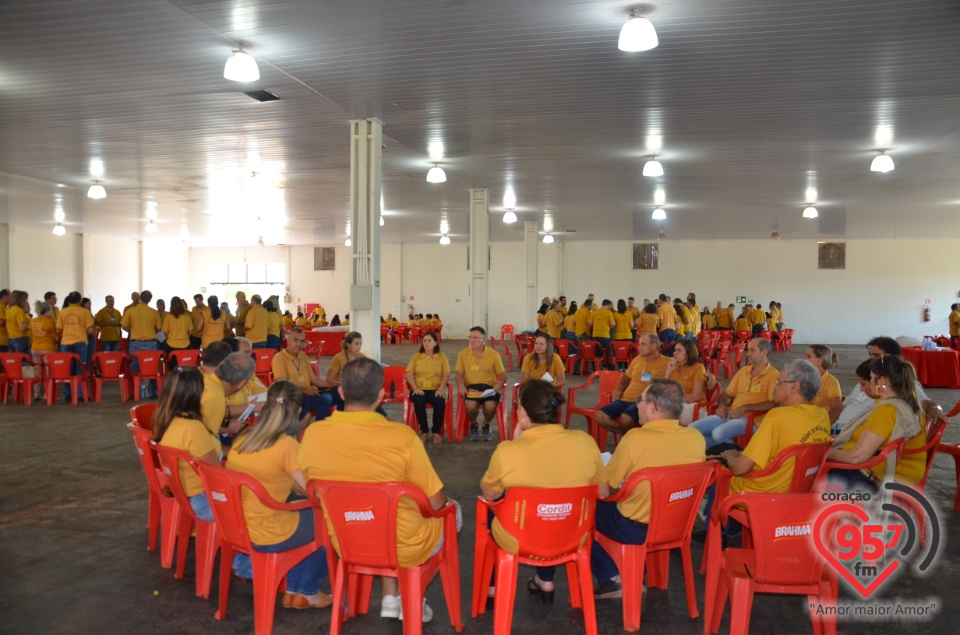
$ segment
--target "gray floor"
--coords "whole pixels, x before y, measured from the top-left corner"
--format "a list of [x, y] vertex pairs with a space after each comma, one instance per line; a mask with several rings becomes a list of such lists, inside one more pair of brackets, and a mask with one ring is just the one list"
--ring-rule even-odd
[[[252, 633], [252, 587], [233, 584], [227, 620], [215, 621], [216, 600], [204, 601], [194, 596], [192, 552], [185, 580], [175, 580], [171, 570], [160, 569], [158, 554], [146, 552], [146, 484], [127, 428], [129, 403], [121, 406], [116, 386], [107, 386], [103, 405], [36, 404], [28, 408], [18, 404], [0, 408], [4, 440], [0, 448], [0, 633]], [[960, 613], [948, 600], [960, 583], [960, 548], [949, 539], [960, 532], [960, 516], [951, 512], [956, 486], [953, 460], [942, 455], [935, 460], [927, 492], [939, 509], [946, 542], [930, 576], [920, 580], [913, 572], [903, 573], [882, 597], [912, 599], [934, 597], [940, 613], [929, 623], [896, 622], [896, 628], [903, 633], [950, 632]], [[474, 496], [495, 443], [444, 444], [427, 448], [449, 494], [463, 503], [465, 523], [460, 543], [463, 608], [467, 632], [492, 632], [492, 611], [479, 619], [470, 619], [469, 591], [473, 565]], [[669, 591], [650, 590], [643, 606], [642, 629], [647, 632], [701, 634], [704, 622], [688, 619], [678, 555], [673, 560]], [[515, 633], [583, 632], [582, 613], [568, 608], [565, 578], [559, 575], [557, 604], [548, 608], [518, 592], [513, 627]], [[755, 600], [751, 625], [753, 633], [811, 633], [804, 598], [763, 596]], [[329, 632], [329, 611], [296, 612], [278, 608], [274, 626], [276, 634]], [[347, 622], [347, 633], [402, 632], [401, 622], [379, 620], [377, 587], [372, 614]], [[853, 370], [866, 355], [862, 347], [838, 346], [842, 364], [837, 374], [846, 393], [854, 385]], [[620, 603], [597, 602], [599, 632], [613, 633], [622, 631]], [[437, 616], [426, 632], [451, 632], [438, 579], [426, 595]], [[842, 633], [889, 633], [891, 622], [840, 623]], [[405, 365], [415, 347], [404, 345], [384, 347], [383, 362]], [[929, 394], [948, 409], [960, 398], [960, 390], [930, 389]], [[803, 345], [790, 352], [775, 352], [771, 359], [775, 367], [804, 353]], [[453, 359], [465, 341], [443, 342], [443, 350]], [[944, 440], [960, 442], [960, 429], [948, 427]], [[696, 582], [702, 611], [703, 578], [698, 574]], [[583, 378], [569, 378], [567, 386], [579, 385]], [[699, 564], [700, 546], [694, 545], [694, 557]], [[519, 377], [518, 369], [509, 373], [511, 382]], [[582, 418], [572, 424], [583, 429]]]

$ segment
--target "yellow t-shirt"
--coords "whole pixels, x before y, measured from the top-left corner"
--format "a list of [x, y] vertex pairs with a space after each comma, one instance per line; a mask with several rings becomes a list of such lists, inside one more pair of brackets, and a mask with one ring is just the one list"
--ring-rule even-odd
[[737, 331], [750, 331], [752, 330], [750, 321], [746, 318], [741, 316], [742, 317], [737, 318], [735, 323], [734, 330]]
[[[642, 356], [635, 357], [625, 372], [630, 382], [619, 400], [631, 403], [636, 402], [652, 379], [665, 377], [670, 358], [659, 354], [655, 360], [648, 361]], [[645, 374], [649, 374], [647, 378], [643, 378]]]
[[[175, 417], [170, 423], [159, 444], [183, 451], [197, 459], [212, 451], [219, 457], [221, 453], [221, 445], [218, 437], [207, 430], [201, 421], [179, 417]], [[190, 497], [204, 492], [201, 480], [194, 470], [180, 461], [180, 476], [185, 494]]]
[[613, 318], [613, 314], [609, 309], [601, 308], [593, 312], [589, 320], [592, 325], [592, 336], [595, 337], [609, 338], [611, 333], [612, 323], [616, 324]]
[[226, 320], [226, 314], [221, 311], [219, 319], [214, 320], [208, 308], [208, 312], [204, 316], [204, 323], [201, 338], [201, 346], [205, 348], [214, 342], [223, 340]]
[[587, 324], [590, 314], [589, 308], [581, 306], [575, 314], [575, 334], [578, 338], [587, 333]]
[[290, 381], [302, 389], [310, 386], [311, 370], [309, 359], [304, 352], [300, 352], [297, 357], [293, 357], [286, 349], [282, 349], [272, 358], [272, 372], [275, 380], [285, 379]]
[[254, 374], [241, 389], [235, 393], [226, 397], [227, 406], [247, 405], [251, 396], [265, 392], [269, 389]]
[[[753, 368], [752, 364], [745, 366], [739, 370], [725, 390], [726, 394], [732, 396], [733, 400], [730, 407], [731, 409], [746, 405], [758, 404], [767, 401], [773, 401], [776, 388], [776, 382], [779, 376], [778, 370], [768, 364], [756, 378], [752, 378]], [[764, 417], [759, 417], [754, 420], [757, 426]]]
[[613, 315], [615, 323], [614, 336], [614, 340], [633, 340], [630, 324], [632, 317], [629, 311], [624, 313], [614, 313]]
[[548, 371], [555, 381], [564, 374], [564, 365], [559, 355], [555, 353], [548, 368], [546, 364], [540, 364], [539, 359], [535, 353], [529, 353], [524, 358], [521, 371], [528, 374], [529, 379], [534, 380], [541, 380]]
[[563, 318], [567, 318], [566, 317], [568, 313], [568, 307], [562, 305], [558, 307], [558, 309], [560, 313]]
[[563, 316], [560, 312], [551, 310], [546, 315], [545, 321], [547, 334], [554, 339], [558, 339], [562, 336], [562, 332], [564, 320]]
[[237, 336], [245, 336], [245, 329], [246, 317], [252, 305], [247, 301], [242, 307], [238, 307], [235, 319], [234, 320], [234, 328]]
[[564, 316], [564, 322], [563, 326], [564, 330], [576, 334], [576, 313]]
[[244, 322], [245, 336], [254, 344], [265, 342], [267, 337], [269, 324], [269, 317], [266, 309], [259, 305], [251, 305], [246, 315]]
[[52, 352], [57, 350], [56, 331], [54, 320], [48, 316], [43, 317], [36, 317], [31, 320], [29, 330], [31, 335], [32, 351], [41, 352]]
[[702, 329], [701, 315], [698, 304], [694, 308], [686, 307], [690, 316], [690, 326], [689, 330], [694, 336], [698, 335]]
[[[674, 311], [677, 315], [677, 326], [676, 331], [679, 335], [690, 331], [692, 322], [688, 308], [683, 305], [675, 305]], [[679, 311], [675, 308], [679, 306]]]
[[[699, 381], [706, 381], [706, 370], [703, 364], [697, 363], [692, 365], [684, 367], [683, 369], [675, 369], [669, 378], [677, 381], [683, 388], [685, 396], [690, 396], [693, 392], [695, 383]], [[706, 391], [704, 391], [704, 398], [706, 395]]]
[[[780, 452], [793, 445], [831, 441], [831, 436], [829, 416], [823, 408], [810, 404], [799, 404], [774, 408], [764, 418], [764, 422], [753, 435], [743, 452], [747, 456], [756, 464], [755, 470], [762, 470], [769, 466]], [[773, 474], [755, 479], [736, 476], [730, 480], [730, 493], [749, 492], [772, 493], [788, 493], [795, 460], [791, 459]]]
[[[644, 468], [669, 466], [703, 462], [705, 458], [706, 442], [704, 436], [695, 429], [681, 426], [677, 420], [655, 420], [630, 430], [622, 438], [607, 466], [607, 477], [611, 487], [618, 488], [629, 475]], [[650, 483], [641, 483], [627, 500], [618, 503], [618, 509], [624, 517], [648, 524], [650, 515]]]
[[210, 311], [209, 307], [203, 306], [194, 306], [189, 312], [192, 324], [191, 337], [202, 337], [202, 329], [198, 329], [201, 319], [205, 322], [210, 316]]
[[[563, 488], [596, 485], [606, 482], [607, 476], [599, 449], [591, 437], [582, 431], [565, 429], [560, 424], [545, 424], [532, 427], [524, 431], [518, 440], [500, 443], [491, 457], [488, 468], [481, 481], [482, 486], [500, 494], [513, 487], [548, 488]], [[518, 544], [515, 538], [508, 533], [494, 520], [491, 529], [495, 541], [508, 553], [518, 553]]]
[[436, 353], [430, 358], [424, 353], [417, 352], [412, 357], [406, 368], [406, 372], [413, 373], [415, 382], [418, 388], [422, 390], [436, 390], [444, 388], [439, 383], [444, 374], [449, 376], [450, 368], [447, 357], [441, 353]]
[[[30, 320], [22, 307], [14, 305], [6, 308], [6, 326], [8, 338], [21, 338], [29, 336], [29, 324]], [[21, 329], [21, 324], [27, 325]], [[84, 341], [86, 341], [86, 334], [84, 334]]]
[[204, 373], [204, 387], [201, 399], [201, 412], [203, 423], [209, 432], [218, 436], [227, 413], [227, 404], [225, 392], [221, 380], [213, 373]]
[[190, 341], [190, 334], [193, 327], [193, 323], [189, 314], [183, 314], [176, 318], [169, 312], [163, 317], [161, 329], [167, 337], [166, 343], [172, 348], [183, 349], [189, 347]]
[[[300, 448], [300, 465], [306, 480], [315, 479], [373, 483], [380, 482], [397, 482], [408, 483], [421, 489], [428, 498], [442, 491], [443, 484], [437, 475], [417, 434], [410, 427], [390, 422], [375, 412], [345, 412], [337, 411], [324, 420], [313, 423], [306, 430]], [[398, 564], [402, 567], [413, 567], [423, 563], [434, 550], [442, 534], [442, 519], [423, 519], [418, 507], [408, 498], [401, 498], [398, 505], [397, 518], [397, 544]], [[339, 543], [328, 520], [328, 531], [335, 549], [339, 553]]]
[[101, 342], [115, 342], [121, 340], [121, 334], [120, 323], [122, 315], [117, 309], [104, 306], [95, 316], [95, 322], [109, 322], [112, 326], [99, 326], [100, 335], [99, 338]]
[[[326, 377], [328, 381], [340, 382], [340, 378], [343, 367], [348, 363], [348, 360], [345, 352], [341, 351], [332, 358]], [[365, 358], [365, 354], [359, 352], [358, 357]]]
[[949, 319], [949, 332], [952, 337], [956, 337], [960, 336], [960, 311], [955, 310], [950, 312]]
[[632, 306], [628, 306], [628, 311], [636, 321], [641, 317], [642, 311], [641, 307], [634, 305]]
[[282, 316], [278, 313], [274, 311], [268, 313], [268, 321], [267, 334], [279, 337], [281, 328]]
[[637, 327], [638, 333], [657, 333], [660, 319], [658, 314], [654, 313], [649, 313], [643, 312], [640, 316]]
[[718, 325], [716, 318], [711, 314], [708, 313], [702, 316], [702, 329], [716, 329]]
[[310, 320], [304, 317], [300, 317], [295, 320], [295, 325], [302, 328], [310, 325]]
[[821, 382], [820, 389], [817, 395], [810, 403], [825, 409], [829, 408], [830, 402], [833, 398], [842, 397], [842, 392], [838, 379], [828, 372], [825, 372], [821, 377]]
[[[293, 437], [283, 435], [272, 446], [250, 453], [243, 453], [237, 447], [244, 435], [240, 435], [234, 442], [232, 451], [227, 455], [226, 468], [250, 475], [260, 482], [275, 501], [285, 504], [294, 486], [293, 474], [300, 469], [299, 456], [299, 444]], [[273, 510], [262, 504], [253, 493], [244, 489], [242, 497], [243, 509], [251, 541], [258, 545], [272, 545], [280, 543], [292, 536], [299, 523], [299, 512]]]
[[[88, 341], [88, 330], [94, 326], [93, 317], [89, 311], [78, 304], [72, 304], [63, 309], [56, 321], [56, 329], [61, 332], [61, 345], [69, 345]], [[13, 337], [12, 329], [9, 336]], [[8, 316], [8, 331], [10, 321]]]
[[750, 321], [752, 325], [761, 325], [765, 324], [766, 320], [766, 313], [761, 309], [754, 309], [750, 314]]
[[458, 355], [456, 365], [456, 372], [463, 375], [465, 385], [482, 384], [495, 387], [497, 381], [497, 377], [505, 372], [500, 355], [494, 350], [485, 346], [483, 352], [479, 357], [474, 354], [471, 348], [464, 348]]
[[[885, 444], [889, 442], [896, 422], [897, 409], [894, 405], [880, 402], [874, 409], [867, 420], [854, 431], [851, 439], [841, 449], [850, 450], [854, 447], [864, 431], [870, 431], [882, 437]], [[903, 454], [896, 468], [894, 478], [898, 483], [913, 484], [920, 481], [926, 468], [926, 451], [913, 454]], [[905, 443], [905, 450], [910, 450], [921, 447], [926, 443], [923, 417], [921, 417], [921, 427], [920, 432]], [[885, 461], [870, 469], [879, 480], [884, 478], [886, 467]]]
[[677, 315], [672, 306], [662, 301], [658, 308], [659, 324], [659, 331], [670, 329], [676, 330]]
[[136, 341], [151, 340], [155, 339], [156, 332], [161, 330], [162, 323], [158, 312], [142, 302], [128, 309], [123, 315], [121, 321], [122, 326], [129, 331], [129, 336], [131, 340]]
[[292, 329], [295, 324], [294, 319], [289, 316], [283, 316], [282, 321], [283, 327], [287, 330]]
[[727, 308], [720, 311], [719, 317], [717, 318], [718, 326], [723, 329], [732, 329], [734, 322], [734, 318], [733, 309]]

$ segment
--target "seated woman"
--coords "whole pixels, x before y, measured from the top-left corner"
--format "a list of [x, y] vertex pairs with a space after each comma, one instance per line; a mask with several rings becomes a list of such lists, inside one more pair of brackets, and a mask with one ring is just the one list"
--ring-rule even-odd
[[838, 379], [828, 371], [838, 365], [839, 361], [838, 357], [829, 346], [818, 344], [808, 346], [805, 357], [820, 373], [820, 388], [818, 394], [810, 403], [825, 409], [830, 413], [836, 412], [836, 415], [832, 415], [833, 420], [839, 414], [843, 398], [841, 388]]
[[332, 327], [336, 327], [341, 326], [341, 320], [339, 316], [339, 314], [334, 314], [334, 315], [330, 322], [330, 326]]
[[[497, 501], [510, 487], [559, 488], [574, 487], [597, 484], [601, 498], [609, 495], [609, 488], [601, 455], [594, 440], [583, 431], [564, 429], [560, 422], [560, 409], [565, 400], [562, 394], [546, 382], [534, 381], [521, 385], [519, 396], [518, 422], [511, 440], [500, 443], [493, 454], [487, 470], [480, 483], [481, 495], [489, 501]], [[552, 603], [554, 596], [554, 567], [537, 567], [535, 576], [528, 581], [528, 592], [540, 595], [544, 603]], [[519, 548], [516, 539], [504, 531], [494, 519], [490, 525], [493, 538], [502, 549], [515, 554]]]
[[[857, 464], [867, 461], [889, 442], [903, 438], [907, 439], [906, 450], [921, 447], [926, 443], [921, 406], [916, 390], [916, 373], [911, 364], [897, 357], [887, 355], [872, 360], [870, 364], [871, 382], [874, 393], [879, 399], [877, 405], [846, 425], [835, 438], [828, 458], [830, 462]], [[894, 454], [889, 455], [887, 462], [864, 471], [832, 469], [829, 475], [830, 481], [844, 483], [845, 489], [875, 491], [878, 483], [887, 475], [887, 470], [896, 467], [892, 479], [905, 484], [918, 483], [923, 476], [926, 464], [926, 452], [905, 454], [898, 463]]]
[[330, 364], [326, 377], [327, 382], [332, 382], [336, 385], [340, 385], [340, 377], [342, 369], [348, 362], [366, 356], [361, 352], [362, 344], [362, 337], [360, 333], [355, 331], [351, 331], [346, 334], [341, 343], [342, 350], [332, 358]]
[[[427, 333], [422, 337], [419, 351], [413, 355], [406, 369], [404, 377], [410, 389], [410, 396], [418, 422], [421, 441], [426, 442], [428, 434], [432, 433], [433, 443], [441, 443], [446, 403], [446, 388], [450, 372], [449, 361], [441, 352], [435, 333]], [[433, 408], [433, 421], [432, 430], [428, 428], [426, 409], [428, 402]]]
[[684, 404], [680, 419], [680, 425], [689, 425], [692, 421], [693, 411], [696, 404], [704, 401], [706, 396], [707, 373], [705, 367], [699, 361], [699, 352], [694, 341], [686, 339], [682, 339], [677, 341], [673, 351], [673, 355], [666, 371], [666, 377], [680, 383], [684, 391]]
[[550, 383], [557, 390], [561, 390], [565, 382], [564, 365], [559, 355], [555, 353], [552, 341], [548, 335], [538, 334], [535, 339], [533, 351], [525, 356], [522, 363], [520, 383], [524, 384], [529, 380], [542, 380], [548, 372], [551, 378]]
[[[286, 502], [294, 489], [299, 495], [305, 493], [305, 481], [299, 466], [299, 444], [295, 438], [300, 430], [299, 414], [301, 402], [301, 391], [293, 383], [286, 380], [277, 380], [268, 390], [266, 403], [255, 426], [240, 434], [236, 439], [228, 456], [226, 467], [250, 475], [259, 481], [277, 502]], [[314, 540], [314, 516], [311, 508], [298, 511], [282, 511], [269, 509], [259, 502], [254, 495], [244, 493], [243, 508], [251, 541], [256, 552], [275, 553], [291, 550]], [[330, 607], [333, 602], [332, 597], [318, 590], [327, 572], [325, 549], [321, 548], [309, 555], [286, 574], [287, 585], [282, 604], [286, 608], [303, 609]]]

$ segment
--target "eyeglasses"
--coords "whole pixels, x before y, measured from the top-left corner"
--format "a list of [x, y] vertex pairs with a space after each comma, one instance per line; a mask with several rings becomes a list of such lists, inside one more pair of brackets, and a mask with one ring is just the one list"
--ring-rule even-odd
[[776, 386], [778, 387], [782, 384], [795, 383], [799, 383], [799, 380], [782, 380], [778, 379], [776, 382]]

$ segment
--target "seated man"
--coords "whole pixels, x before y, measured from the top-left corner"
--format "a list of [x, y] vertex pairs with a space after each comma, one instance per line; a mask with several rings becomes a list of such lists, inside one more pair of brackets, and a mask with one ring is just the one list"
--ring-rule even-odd
[[477, 419], [481, 406], [483, 410], [482, 441], [491, 441], [490, 423], [496, 416], [496, 409], [501, 399], [506, 382], [506, 374], [500, 355], [493, 349], [485, 346], [485, 332], [482, 327], [476, 326], [470, 329], [468, 337], [469, 346], [458, 353], [455, 370], [458, 390], [463, 399], [466, 415], [470, 425], [469, 440], [478, 441], [478, 428]]
[[[408, 483], [419, 488], [427, 495], [432, 508], [438, 510], [449, 504], [457, 504], [448, 499], [419, 437], [409, 426], [392, 423], [376, 412], [384, 396], [382, 367], [372, 359], [358, 358], [344, 365], [339, 392], [345, 404], [344, 411], [337, 411], [325, 420], [310, 425], [305, 432], [300, 448], [300, 466], [306, 478], [358, 482], [393, 482]], [[443, 527], [442, 519], [424, 519], [416, 505], [407, 498], [401, 498], [397, 513], [397, 553], [399, 567], [412, 567], [420, 565], [440, 549]], [[380, 617], [398, 618], [402, 616], [398, 581], [394, 578], [383, 578], [383, 595]], [[328, 531], [338, 554], [341, 549], [328, 520]], [[432, 610], [424, 604], [423, 622], [432, 620]], [[458, 505], [458, 530], [462, 522]]]
[[616, 434], [622, 435], [638, 424], [639, 418], [637, 400], [652, 379], [665, 377], [671, 359], [660, 354], [660, 341], [657, 335], [652, 333], [641, 333], [638, 345], [639, 354], [632, 362], [620, 379], [617, 389], [613, 392], [611, 402], [595, 413], [596, 424]]
[[[745, 434], [748, 412], [764, 412], [775, 407], [774, 396], [779, 372], [768, 363], [768, 356], [771, 349], [770, 341], [760, 338], [753, 338], [748, 345], [746, 353], [748, 364], [739, 370], [719, 398], [716, 414], [694, 422], [689, 426], [700, 431], [706, 438], [708, 447], [733, 441], [736, 437]], [[761, 418], [754, 422], [759, 425]]]
[[[201, 415], [204, 424], [211, 433], [219, 436], [224, 449], [232, 443], [233, 438], [246, 424], [239, 419], [245, 406], [228, 406], [227, 398], [243, 389], [255, 371], [255, 363], [250, 356], [242, 353], [229, 353], [224, 359], [217, 354], [212, 355], [206, 353], [201, 370], [204, 375], [204, 389], [201, 398]], [[211, 366], [219, 358], [223, 360], [211, 371]], [[216, 344], [228, 345], [218, 341], [207, 348], [208, 352]]]
[[335, 389], [338, 384], [317, 377], [304, 350], [306, 338], [303, 328], [295, 327], [288, 334], [285, 348], [277, 352], [272, 361], [272, 372], [275, 379], [287, 379], [299, 387], [303, 396], [299, 418], [304, 419], [310, 411], [315, 411], [315, 420], [320, 421], [327, 417], [331, 409], [341, 403]]
[[[669, 466], [701, 462], [705, 460], [705, 441], [696, 431], [679, 425], [679, 419], [684, 403], [683, 387], [673, 379], [653, 379], [637, 403], [642, 427], [632, 429], [622, 438], [606, 468], [610, 488], [613, 493], [630, 474], [644, 468]], [[642, 484], [636, 488], [630, 498], [620, 503], [598, 501], [596, 511], [596, 530], [610, 538], [624, 544], [643, 544], [646, 539], [647, 526], [650, 519], [650, 484]], [[598, 543], [593, 542], [591, 554], [591, 568], [598, 582], [595, 599], [612, 599], [623, 597], [617, 568], [613, 560]]]

